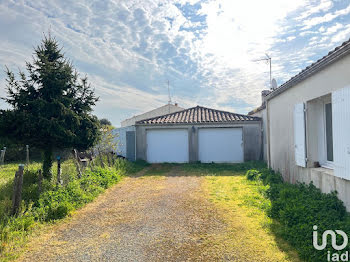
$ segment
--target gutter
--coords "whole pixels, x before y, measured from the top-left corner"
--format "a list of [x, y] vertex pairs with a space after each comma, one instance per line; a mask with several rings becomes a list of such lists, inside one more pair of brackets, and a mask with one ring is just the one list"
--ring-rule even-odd
[[222, 126], [229, 125], [234, 125], [253, 124], [260, 124], [261, 122], [261, 118], [255, 116], [256, 120], [244, 120], [240, 121], [222, 122], [199, 122], [193, 123], [189, 122], [179, 123], [136, 123], [135, 126], [152, 126], [156, 127], [169, 126], [178, 126], [199, 125], [197, 126], [204, 125], [224, 125]]
[[337, 61], [342, 58], [350, 54], [350, 39], [345, 42], [340, 46], [336, 47], [333, 51], [329, 52], [328, 54], [311, 65], [307, 67], [298, 74], [283, 84], [278, 88], [274, 90], [268, 95], [266, 97], [266, 101], [267, 101], [277, 96], [288, 89], [296, 85], [302, 81], [320, 71], [326, 67]]

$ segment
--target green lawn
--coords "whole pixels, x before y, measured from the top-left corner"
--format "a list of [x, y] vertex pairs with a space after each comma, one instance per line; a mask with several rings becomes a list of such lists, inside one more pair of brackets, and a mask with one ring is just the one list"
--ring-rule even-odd
[[222, 215], [228, 227], [228, 231], [216, 240], [224, 242], [226, 249], [230, 249], [238, 251], [240, 255], [250, 261], [299, 261], [297, 253], [284, 241], [273, 234], [272, 227], [274, 221], [267, 216], [267, 210], [271, 207], [271, 202], [260, 193], [267, 189], [263, 184], [249, 181], [245, 178], [244, 173], [239, 172], [230, 174], [226, 172], [223, 176], [216, 172], [214, 176], [206, 176], [205, 181], [203, 185], [206, 190], [210, 200], [214, 203], [218, 210]]
[[[15, 173], [18, 169], [18, 167], [21, 162], [17, 162], [15, 163], [10, 163], [0, 166], [0, 217], [2, 217], [4, 210], [4, 206], [8, 205], [9, 200], [12, 196], [13, 188], [13, 182], [15, 175]], [[63, 162], [61, 166], [62, 174], [62, 178], [65, 184], [75, 178], [75, 174], [76, 172], [74, 164], [72, 160], [68, 160]], [[37, 162], [31, 162], [29, 166], [25, 166], [25, 171], [36, 172], [41, 168], [41, 163]], [[54, 163], [52, 171], [54, 175], [52, 179], [56, 179], [55, 174], [57, 174], [57, 167], [56, 163]], [[26, 179], [24, 176], [24, 180]]]

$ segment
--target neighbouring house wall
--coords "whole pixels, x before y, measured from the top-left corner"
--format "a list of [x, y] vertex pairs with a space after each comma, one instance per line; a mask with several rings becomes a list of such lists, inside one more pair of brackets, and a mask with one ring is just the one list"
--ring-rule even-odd
[[349, 71], [350, 65], [350, 56], [348, 55], [327, 67], [294, 86], [290, 88], [268, 101], [267, 109], [269, 125], [269, 140], [270, 164], [273, 169], [281, 172], [285, 180], [294, 183], [298, 181], [309, 183], [311, 181], [324, 192], [329, 192], [333, 190], [337, 190], [339, 194], [339, 198], [344, 201], [348, 209], [350, 209], [350, 200], [349, 196], [350, 188], [350, 181], [339, 178], [333, 176], [333, 170], [327, 170], [320, 173], [318, 169], [312, 168], [318, 152], [317, 143], [313, 142], [318, 123], [313, 121], [307, 127], [306, 143], [307, 145], [308, 159], [307, 168], [296, 166], [294, 154], [294, 131], [293, 114], [295, 104], [305, 102], [309, 108], [307, 111], [307, 122], [312, 121], [312, 112], [315, 108], [310, 103], [311, 100], [327, 95], [334, 91], [350, 85], [350, 75]]
[[228, 124], [223, 124], [219, 125], [215, 124], [205, 124], [183, 125], [164, 125], [154, 126], [140, 125], [136, 125], [136, 153], [137, 159], [143, 160], [147, 160], [146, 151], [147, 153], [147, 148], [146, 133], [148, 129], [169, 129], [173, 128], [178, 129], [187, 129], [189, 136], [189, 161], [194, 162], [198, 161], [198, 128], [217, 127], [232, 127], [243, 128], [243, 139], [244, 161], [259, 160], [261, 155], [261, 122], [257, 121], [257, 122], [246, 123]]
[[117, 148], [116, 153], [119, 155], [126, 157], [127, 155], [127, 147], [126, 132], [129, 131], [135, 131], [135, 126], [127, 126], [129, 127], [118, 128], [113, 130], [113, 134], [115, 135], [115, 143], [117, 144]]
[[252, 114], [250, 115], [256, 117], [260, 117], [262, 120], [262, 136], [263, 144], [262, 142], [263, 149], [262, 149], [263, 154], [262, 159], [265, 161], [267, 161], [267, 139], [266, 134], [267, 128], [266, 130], [267, 124], [267, 118], [266, 109], [263, 109], [259, 111]]
[[176, 112], [184, 110], [184, 108], [170, 104], [168, 104], [161, 107], [145, 113], [141, 114], [125, 120], [121, 122], [121, 127], [123, 127], [135, 125], [136, 122], [139, 121], [150, 118], [160, 116], [167, 114]]

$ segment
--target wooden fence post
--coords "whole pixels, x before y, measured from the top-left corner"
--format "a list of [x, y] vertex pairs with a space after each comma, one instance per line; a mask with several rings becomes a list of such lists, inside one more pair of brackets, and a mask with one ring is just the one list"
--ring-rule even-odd
[[100, 148], [98, 148], [98, 152], [100, 160], [101, 167], [104, 168], [105, 166], [104, 165], [103, 158]]
[[39, 169], [38, 178], [38, 187], [39, 195], [42, 191], [42, 182], [43, 178], [42, 171], [43, 170]]
[[112, 162], [113, 166], [115, 166], [115, 155], [113, 151], [111, 152]]
[[12, 202], [12, 210], [11, 215], [17, 215], [19, 211], [21, 203], [21, 199], [23, 182], [23, 177], [24, 165], [22, 164], [20, 164], [18, 170], [19, 171], [16, 171], [14, 182], [14, 186]]
[[4, 159], [6, 151], [6, 147], [5, 147], [1, 150], [0, 157], [0, 165], [4, 165]]
[[62, 184], [61, 175], [61, 160], [60, 156], [57, 156], [57, 184], [61, 184], [60, 185]]
[[109, 168], [111, 165], [110, 154], [111, 153], [107, 152], [107, 161]]
[[29, 145], [26, 145], [26, 164], [28, 168], [29, 165]]
[[3, 149], [4, 153], [3, 151], [2, 162], [2, 164], [4, 164], [4, 160], [6, 152], [6, 147], [4, 147]]
[[3, 165], [3, 160], [2, 162], [4, 151], [5, 150], [1, 150], [0, 157], [0, 165]]

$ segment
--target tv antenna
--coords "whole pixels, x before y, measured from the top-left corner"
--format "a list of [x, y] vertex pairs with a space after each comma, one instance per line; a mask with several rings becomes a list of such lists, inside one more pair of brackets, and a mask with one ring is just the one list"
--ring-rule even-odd
[[168, 104], [171, 104], [171, 98], [170, 93], [169, 80], [167, 80], [168, 92], [168, 97], [169, 101], [168, 99]]
[[273, 78], [271, 83], [272, 89], [273, 90], [277, 88], [277, 82], [275, 78]]
[[266, 52], [265, 55], [266, 57], [264, 58], [253, 60], [253, 62], [257, 62], [264, 61], [269, 64], [270, 72], [270, 89], [273, 89], [272, 82], [272, 59]]

